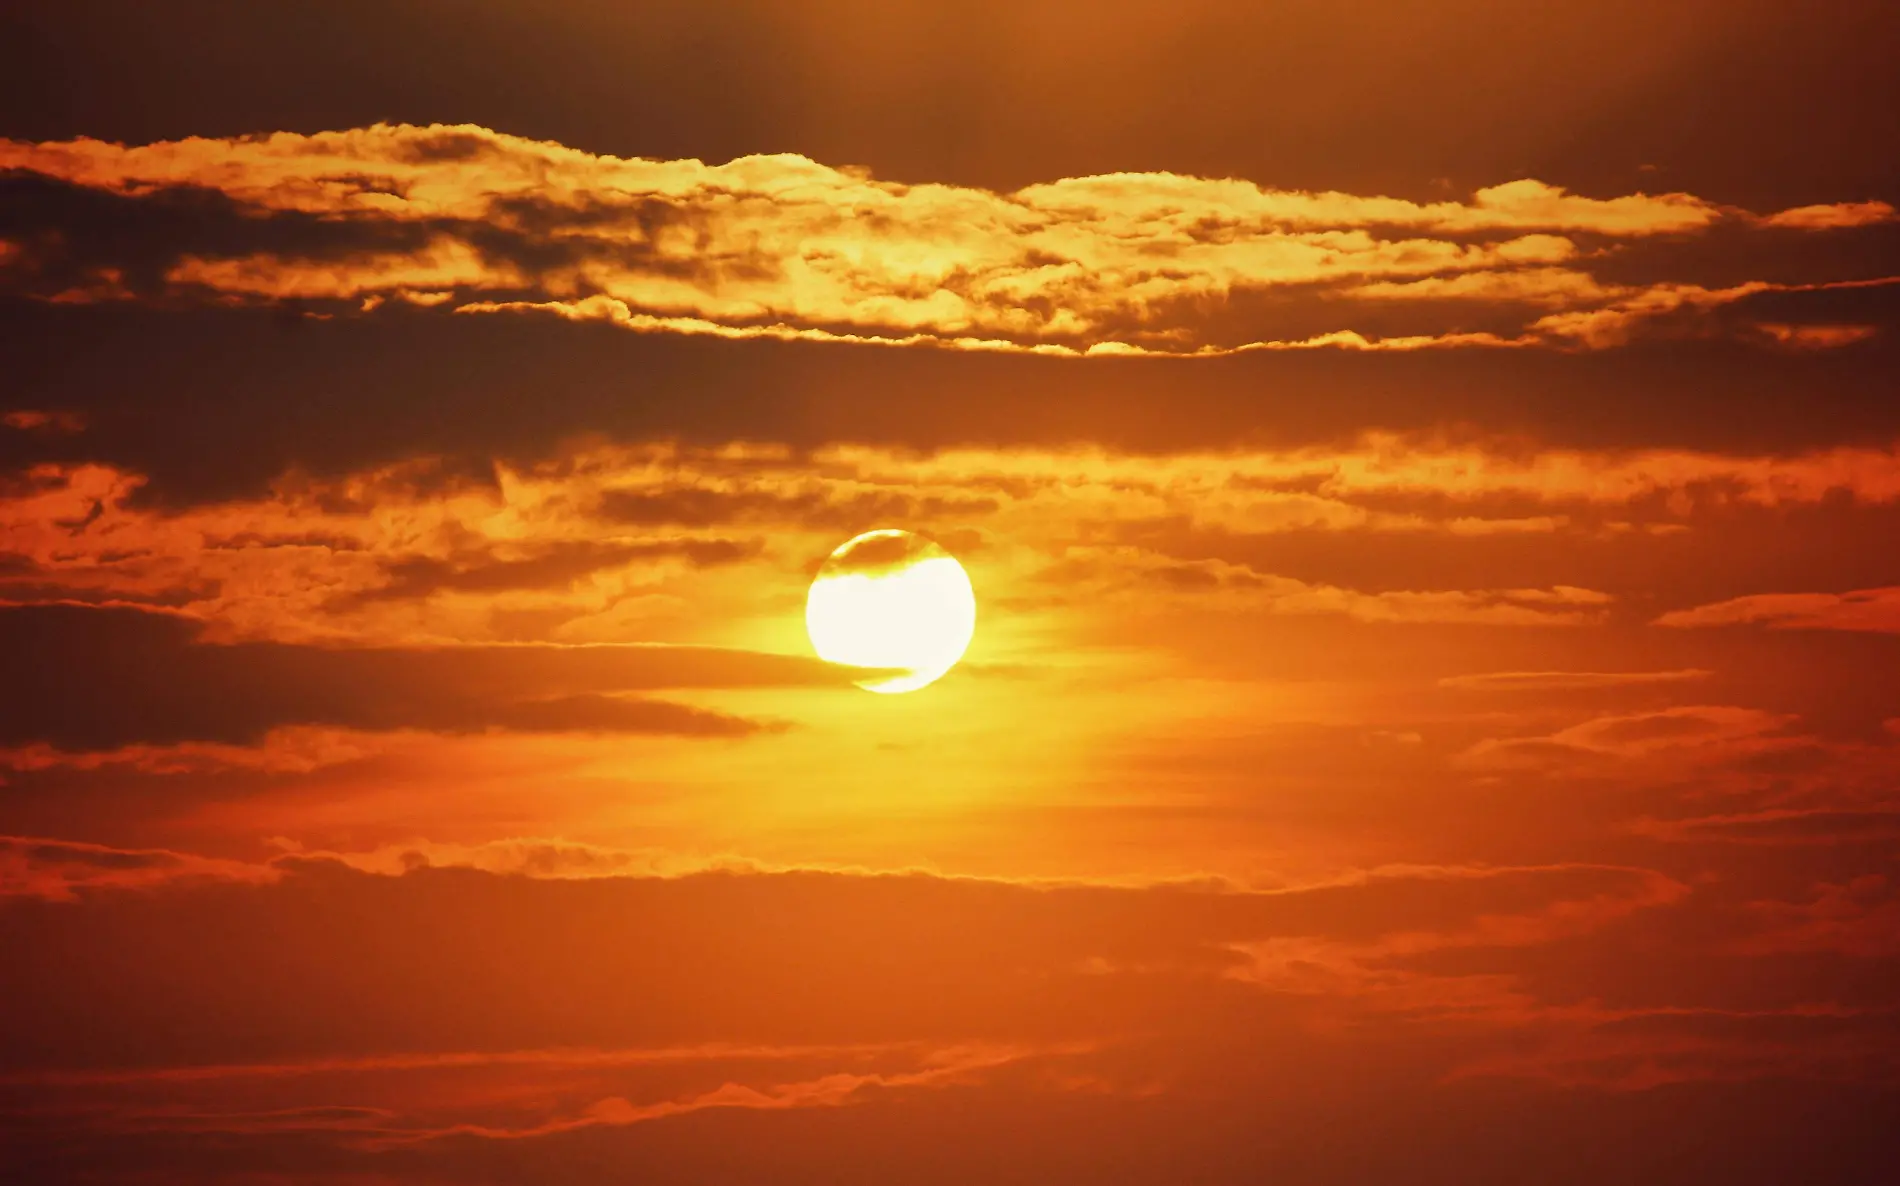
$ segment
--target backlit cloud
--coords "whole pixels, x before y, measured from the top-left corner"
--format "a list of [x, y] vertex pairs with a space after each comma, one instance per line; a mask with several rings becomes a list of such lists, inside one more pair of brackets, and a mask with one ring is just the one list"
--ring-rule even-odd
[[[1818, 205], [1757, 217], [1684, 192], [1588, 197], [1529, 178], [1483, 187], [1461, 202], [1283, 190], [1252, 181], [1136, 172], [1069, 178], [1004, 193], [941, 183], [901, 183], [787, 154], [744, 157], [724, 164], [609, 157], [474, 126], [377, 125], [348, 131], [172, 141], [131, 147], [86, 139], [41, 144], [0, 140], [0, 168], [12, 169], [0, 281], [51, 300], [303, 300], [367, 314], [389, 299], [491, 313], [539, 309], [649, 332], [1087, 354], [1209, 355], [1267, 348], [1610, 347], [1669, 319], [1695, 318], [1762, 293], [1826, 290], [1832, 283], [1758, 280], [1711, 289], [1682, 278], [1611, 284], [1588, 270], [1632, 241], [1695, 235], [1717, 225], [1822, 231], [1867, 226], [1892, 217], [1884, 203]], [[1334, 328], [1283, 336], [1246, 302], [1279, 290], [1338, 307]], [[1419, 305], [1415, 329], [1384, 328], [1369, 306]], [[101, 228], [144, 222], [152, 236], [131, 255]], [[1794, 327], [1782, 337], [1809, 346], [1843, 345], [1855, 338]], [[1495, 329], [1467, 325], [1472, 303], [1496, 307]]]
[[1664, 671], [1595, 672], [1492, 672], [1441, 678], [1438, 682], [1441, 687], [1472, 691], [1508, 693], [1581, 690], [1676, 683], [1706, 679], [1711, 673], [1705, 670], [1685, 669]]
[[1900, 633], [1900, 586], [1835, 593], [1771, 593], [1753, 594], [1663, 614], [1656, 621], [1659, 626], [1694, 628], [1757, 624], [1774, 628], [1861, 631]]
[[149, 889], [171, 884], [210, 880], [266, 884], [277, 879], [277, 870], [264, 865], [157, 849], [124, 849], [95, 844], [32, 837], [0, 836], [0, 897], [21, 896], [67, 901], [74, 899], [78, 891]]
[[[1199, 604], [1285, 615], [1342, 615], [1358, 621], [1578, 625], [1603, 621], [1619, 600], [1573, 567], [1542, 562], [1517, 579], [1448, 582], [1423, 563], [1376, 586], [1280, 568], [1278, 537], [1350, 536], [1360, 548], [1417, 551], [1411, 540], [1434, 539], [1499, 555], [1560, 556], [1560, 540], [1636, 548], [1646, 540], [1714, 532], [1721, 547], [1742, 546], [1725, 524], [1739, 512], [1879, 510], [1900, 502], [1900, 469], [1890, 448], [1844, 447], [1779, 457], [1686, 450], [1524, 450], [1509, 440], [1460, 443], [1374, 432], [1345, 445], [1140, 453], [1100, 448], [953, 448], [924, 452], [845, 443], [810, 449], [742, 440], [716, 445], [574, 443], [543, 460], [461, 467], [427, 456], [335, 476], [282, 473], [264, 496], [163, 511], [141, 501], [142, 474], [98, 463], [34, 465], [0, 491], [9, 555], [0, 569], [0, 601], [131, 606], [184, 614], [218, 638], [439, 647], [477, 642], [614, 642], [656, 636], [729, 645], [733, 637], [678, 634], [692, 607], [724, 605], [733, 622], [792, 607], [816, 560], [854, 533], [899, 523], [925, 532], [980, 569], [986, 595], [1023, 608], [1086, 594], [1103, 608]], [[1663, 626], [1745, 621], [1883, 628], [1881, 590], [1857, 594], [1757, 596], [1663, 615]]]

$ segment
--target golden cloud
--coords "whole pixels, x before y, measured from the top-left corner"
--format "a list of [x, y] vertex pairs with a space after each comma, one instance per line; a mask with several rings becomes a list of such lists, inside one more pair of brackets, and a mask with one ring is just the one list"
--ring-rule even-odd
[[[1719, 223], [1816, 231], [1865, 225], [1892, 217], [1882, 202], [1813, 206], [1757, 217], [1684, 192], [1589, 198], [1530, 178], [1479, 189], [1464, 202], [1274, 189], [1251, 181], [1139, 172], [1068, 178], [1007, 193], [947, 184], [902, 184], [790, 154], [747, 156], [722, 164], [612, 157], [470, 126], [381, 125], [336, 132], [170, 141], [132, 147], [89, 139], [42, 143], [0, 141], [0, 166], [58, 184], [109, 192], [130, 203], [211, 194], [225, 206], [204, 208], [244, 232], [200, 247], [183, 236], [154, 248], [167, 259], [147, 262], [147, 295], [355, 302], [364, 313], [393, 297], [487, 313], [539, 310], [651, 332], [1081, 354], [1214, 355], [1250, 350], [1614, 346], [1660, 316], [1700, 313], [1766, 291], [1820, 288], [1755, 281], [1712, 291], [1684, 281], [1610, 285], [1576, 266], [1638, 239], [1698, 234]], [[136, 295], [128, 262], [101, 258], [59, 267], [60, 251], [89, 243], [85, 226], [52, 226], [10, 244], [0, 266], [53, 300], [102, 300]], [[1341, 311], [1337, 329], [1298, 336], [1263, 334], [1236, 301], [1273, 290], [1296, 290]], [[1432, 329], [1375, 332], [1368, 310], [1402, 300], [1442, 308]], [[1547, 309], [1545, 316], [1478, 330], [1462, 324], [1473, 301]], [[1842, 346], [1852, 337], [1806, 333], [1802, 346]]]
[[1860, 227], [1894, 221], [1896, 214], [1895, 208], [1887, 202], [1871, 200], [1853, 203], [1818, 204], [1787, 209], [1759, 220], [1763, 226], [1808, 230]]
[[[164, 511], [138, 502], [143, 477], [105, 464], [39, 465], [0, 496], [0, 521], [15, 562], [0, 578], [0, 602], [67, 601], [165, 608], [211, 625], [218, 637], [411, 645], [542, 639], [578, 643], [658, 636], [690, 615], [742, 622], [758, 615], [760, 583], [796, 592], [811, 562], [855, 532], [901, 522], [932, 533], [980, 569], [988, 596], [1029, 601], [1086, 587], [1127, 602], [1168, 600], [1386, 621], [1591, 622], [1602, 616], [1606, 597], [1560, 586], [1360, 591], [1271, 572], [1244, 541], [1284, 533], [1343, 532], [1504, 540], [1692, 530], [1706, 508], [1813, 506], [1836, 499], [1874, 507], [1900, 501], [1900, 467], [1890, 449], [1848, 447], [1775, 457], [1664, 449], [1641, 451], [1538, 450], [1372, 434], [1346, 446], [1134, 454], [1099, 448], [951, 448], [925, 453], [861, 445], [833, 445], [804, 454], [773, 444], [578, 446], [544, 462], [500, 465], [493, 481], [454, 481], [429, 457], [330, 477], [284, 474], [267, 496]], [[1756, 597], [1664, 615], [1665, 626], [1745, 621], [1888, 624], [1883, 592]], [[1189, 536], [1235, 552], [1187, 555], [1176, 545]]]

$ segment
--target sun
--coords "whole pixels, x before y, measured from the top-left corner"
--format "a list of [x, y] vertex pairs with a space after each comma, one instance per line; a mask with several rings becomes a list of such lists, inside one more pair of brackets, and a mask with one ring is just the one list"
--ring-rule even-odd
[[977, 607], [971, 582], [961, 564], [937, 543], [907, 530], [883, 529], [860, 534], [834, 550], [820, 569], [809, 590], [806, 609], [807, 630], [818, 656], [831, 662], [898, 672], [857, 681], [859, 686], [882, 694], [910, 692], [932, 684], [958, 662], [972, 641]]

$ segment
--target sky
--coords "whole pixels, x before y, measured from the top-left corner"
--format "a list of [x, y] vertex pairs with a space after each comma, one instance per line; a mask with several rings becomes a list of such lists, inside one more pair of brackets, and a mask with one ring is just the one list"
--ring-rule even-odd
[[[1900, 485], [1900, 9], [1874, 1], [1332, 0], [894, 4], [334, 0], [320, 6], [27, 0], [0, 17], [0, 1177], [31, 1183], [438, 1186], [540, 1183], [1874, 1184], [1900, 1149]], [[956, 668], [920, 691], [874, 696], [812, 650], [805, 594], [832, 550], [874, 528], [921, 533], [962, 562], [978, 602], [974, 640]]]

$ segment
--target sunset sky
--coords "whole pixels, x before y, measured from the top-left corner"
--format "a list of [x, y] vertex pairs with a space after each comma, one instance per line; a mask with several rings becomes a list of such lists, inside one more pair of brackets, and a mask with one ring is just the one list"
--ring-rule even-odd
[[[1879, 0], [1268, 0], [884, 2], [28, 0], [0, 15], [0, 1182], [322, 1186], [657, 1183], [1095, 1186], [1888, 1183], [1900, 1151], [1900, 16]], [[832, 550], [873, 528], [918, 532], [962, 562], [978, 605], [968, 653], [927, 688], [875, 696], [807, 638], [806, 592]]]

